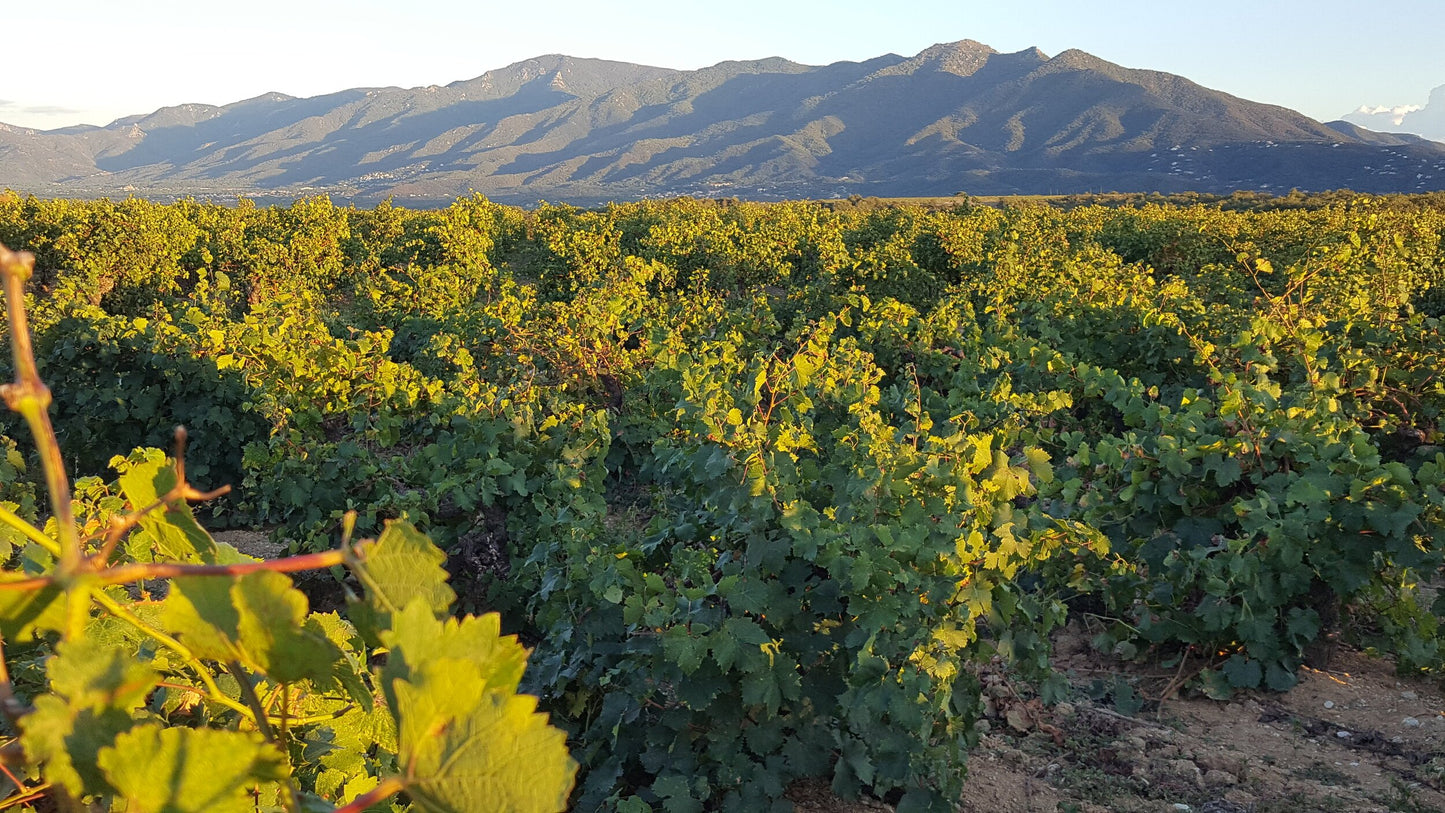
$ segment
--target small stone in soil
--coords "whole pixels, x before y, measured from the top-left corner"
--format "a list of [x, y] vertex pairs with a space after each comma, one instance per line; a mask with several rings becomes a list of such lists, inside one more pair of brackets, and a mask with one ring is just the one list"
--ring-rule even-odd
[[1401, 693], [1401, 699], [1408, 701], [1414, 701], [1418, 699], [1418, 697], [1416, 693], [1412, 691], [1405, 691]]
[[1333, 709], [1335, 705], [1333, 701], [1327, 700], [1323, 703], [1324, 708], [1329, 709]]
[[1416, 717], [1407, 717], [1402, 721], [1405, 726], [1411, 728], [1415, 728], [1420, 727], [1421, 723]]
[[1340, 730], [1336, 732], [1336, 736], [1341, 739], [1345, 739], [1352, 736], [1350, 732], [1344, 730]]

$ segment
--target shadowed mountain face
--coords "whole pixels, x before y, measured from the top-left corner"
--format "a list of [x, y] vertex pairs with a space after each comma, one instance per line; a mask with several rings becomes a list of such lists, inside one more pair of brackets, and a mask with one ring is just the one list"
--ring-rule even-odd
[[503, 201], [618, 199], [689, 194], [769, 198], [849, 195], [921, 195], [1148, 191], [1351, 188], [1373, 192], [1445, 190], [1445, 144], [1375, 133], [1340, 122], [1324, 125], [1291, 110], [1242, 100], [1168, 74], [1123, 68], [1076, 50], [1049, 57], [1035, 49], [1004, 55], [972, 40], [934, 46], [909, 59], [891, 54], [860, 63], [806, 66], [775, 58], [683, 71], [554, 55], [539, 57], [443, 87], [354, 89], [303, 100], [273, 93], [222, 107], [190, 104], [118, 120], [110, 125], [41, 132], [0, 125], [0, 185], [47, 195], [292, 195], [325, 192], [341, 198], [440, 201], [474, 190]]

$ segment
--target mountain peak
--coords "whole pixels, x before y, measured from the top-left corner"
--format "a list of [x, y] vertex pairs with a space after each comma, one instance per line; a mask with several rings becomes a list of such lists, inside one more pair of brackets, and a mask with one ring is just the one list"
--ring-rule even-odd
[[962, 76], [970, 76], [979, 70], [997, 51], [985, 44], [969, 39], [959, 41], [935, 44], [924, 50], [908, 61], [914, 67], [929, 66], [941, 71]]
[[982, 43], [968, 39], [960, 41], [934, 44], [910, 58], [903, 59], [878, 71], [876, 75], [881, 76], [910, 75], [920, 71], [949, 73], [964, 77], [971, 76], [984, 66], [990, 58], [998, 54], [994, 49]]
[[211, 105], [190, 103], [160, 108], [151, 114], [129, 116], [114, 121], [109, 126], [113, 128], [122, 128], [138, 125], [147, 130], [164, 127], [189, 126], [214, 117], [222, 113], [222, 109]]
[[607, 60], [575, 57], [562, 54], [547, 54], [513, 63], [505, 67], [492, 70], [472, 79], [449, 83], [448, 88], [462, 91], [469, 99], [502, 98], [519, 92], [523, 87], [541, 79], [547, 90], [580, 98], [596, 97], [622, 86], [677, 73], [671, 69]]
[[1118, 66], [1080, 49], [1068, 49], [1061, 52], [1051, 59], [1050, 62], [1059, 66], [1083, 70], [1096, 70], [1106, 66], [1110, 68], [1118, 68]]
[[998, 53], [992, 47], [980, 42], [970, 39], [951, 42], [937, 43], [921, 51], [916, 57], [920, 59], [944, 59], [962, 57], [985, 57]]

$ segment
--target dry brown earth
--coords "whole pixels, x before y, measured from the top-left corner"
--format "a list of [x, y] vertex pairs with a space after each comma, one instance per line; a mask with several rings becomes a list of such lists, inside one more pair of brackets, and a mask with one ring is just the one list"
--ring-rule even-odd
[[[967, 813], [1361, 813], [1445, 811], [1445, 695], [1438, 680], [1396, 676], [1392, 663], [1341, 649], [1328, 671], [1305, 669], [1297, 686], [1287, 693], [1243, 693], [1225, 702], [1192, 695], [1170, 699], [1151, 711], [1122, 715], [1108, 703], [1081, 699], [1049, 708], [1022, 700], [1019, 689], [996, 676], [985, 676], [986, 691], [998, 696], [986, 735], [970, 757], [969, 775], [960, 810]], [[1079, 691], [1101, 679], [1133, 682], [1144, 696], [1166, 683], [1169, 675], [1127, 671], [1098, 657], [1067, 635], [1056, 641], [1059, 666]], [[890, 809], [875, 802], [842, 802], [819, 788], [795, 788], [795, 800], [803, 813], [861, 813]], [[1006, 711], [1011, 701], [1028, 712], [1010, 724]]]

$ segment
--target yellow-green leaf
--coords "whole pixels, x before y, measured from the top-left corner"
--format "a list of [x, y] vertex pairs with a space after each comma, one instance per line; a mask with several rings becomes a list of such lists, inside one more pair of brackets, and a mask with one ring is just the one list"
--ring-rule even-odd
[[250, 789], [285, 779], [285, 758], [257, 734], [211, 729], [165, 728], [158, 724], [141, 725], [116, 738], [114, 745], [101, 750], [97, 761], [106, 778], [127, 803], [127, 813], [251, 813], [255, 808]]

